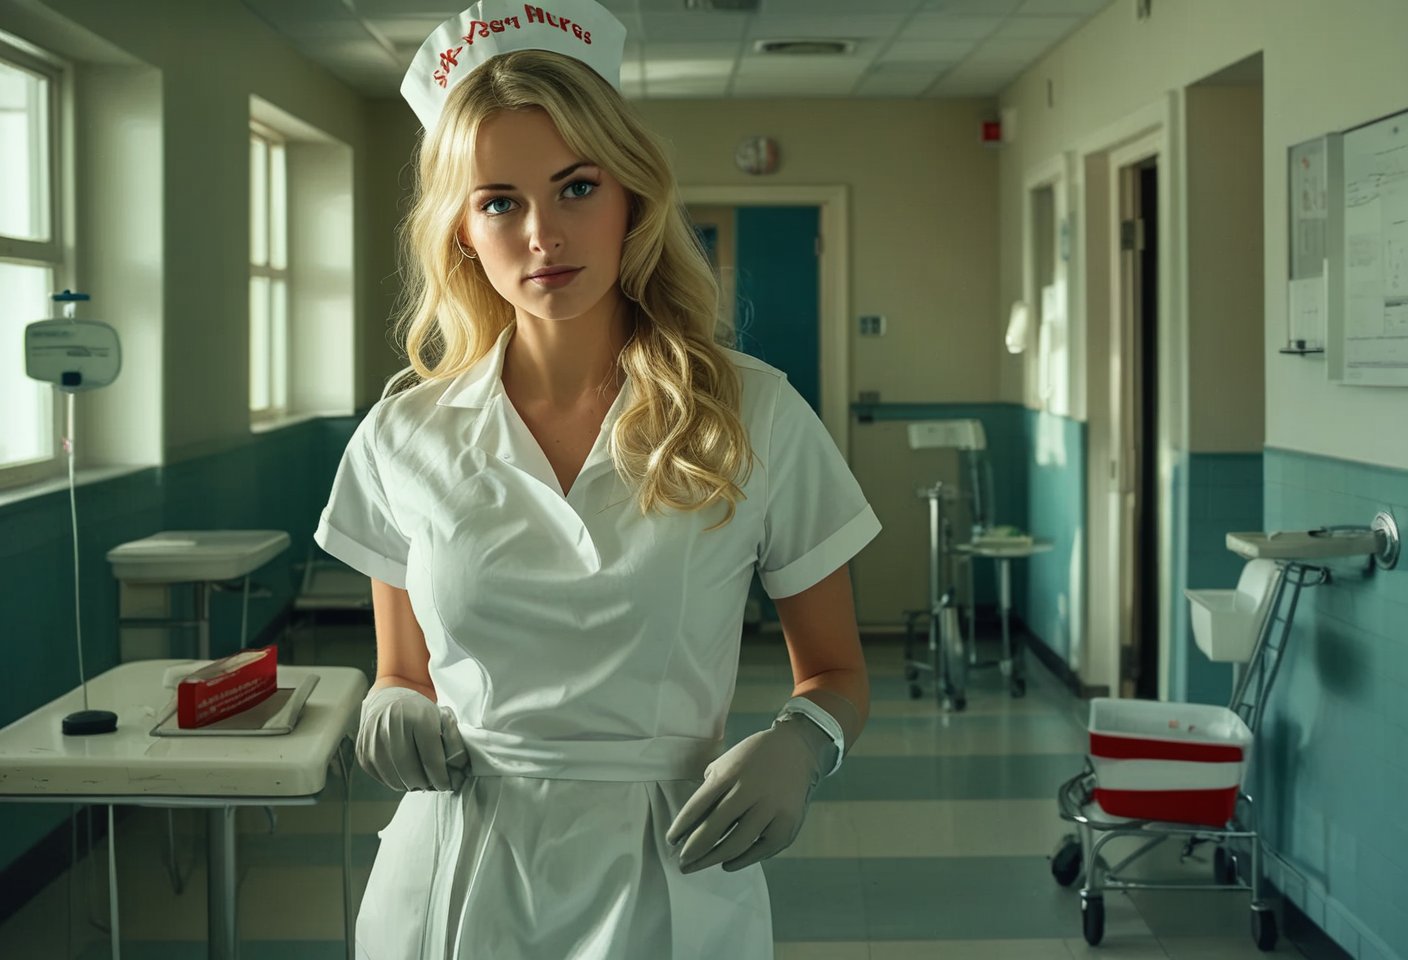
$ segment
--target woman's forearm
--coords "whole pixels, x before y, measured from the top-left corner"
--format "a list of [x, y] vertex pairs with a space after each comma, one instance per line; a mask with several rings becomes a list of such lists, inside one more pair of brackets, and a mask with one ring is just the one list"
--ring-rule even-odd
[[868, 674], [864, 669], [827, 671], [809, 678], [794, 688], [793, 696], [805, 697], [824, 709], [836, 719], [844, 734], [846, 753], [849, 753], [868, 719], [869, 711], [869, 687]]

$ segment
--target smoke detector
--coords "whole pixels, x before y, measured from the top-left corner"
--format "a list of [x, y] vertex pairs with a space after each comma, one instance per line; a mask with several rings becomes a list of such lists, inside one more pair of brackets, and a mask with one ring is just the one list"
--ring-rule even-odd
[[788, 55], [841, 55], [853, 53], [856, 45], [855, 41], [832, 39], [777, 39], [754, 41], [753, 53]]

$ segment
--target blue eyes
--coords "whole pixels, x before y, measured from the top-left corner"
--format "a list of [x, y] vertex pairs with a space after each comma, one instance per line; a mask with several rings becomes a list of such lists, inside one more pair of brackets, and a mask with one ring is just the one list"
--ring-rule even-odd
[[[585, 199], [597, 188], [598, 184], [590, 180], [580, 179], [568, 184], [561, 193], [569, 199]], [[507, 197], [498, 196], [485, 201], [480, 207], [481, 211], [492, 216], [499, 216], [510, 212], [511, 208], [495, 208], [495, 204], [511, 204], [515, 202]], [[581, 191], [577, 188], [587, 188]]]

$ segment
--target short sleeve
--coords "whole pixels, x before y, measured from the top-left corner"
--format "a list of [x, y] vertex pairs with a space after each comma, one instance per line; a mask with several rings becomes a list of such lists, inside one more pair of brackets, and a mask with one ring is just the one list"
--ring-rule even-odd
[[405, 585], [409, 542], [396, 524], [381, 479], [376, 438], [379, 403], [374, 405], [355, 430], [344, 452], [333, 481], [329, 499], [321, 514], [314, 540], [324, 550], [363, 574], [402, 589]]
[[834, 441], [805, 399], [785, 378], [779, 381], [765, 463], [767, 480], [765, 514], [758, 563], [760, 579], [769, 597], [775, 599], [801, 593], [844, 565], [879, 533], [881, 526]]

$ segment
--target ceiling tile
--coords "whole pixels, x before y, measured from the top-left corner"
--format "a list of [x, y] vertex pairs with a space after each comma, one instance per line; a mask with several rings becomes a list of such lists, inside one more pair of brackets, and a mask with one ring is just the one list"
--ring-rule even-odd
[[1049, 49], [1055, 46], [1058, 41], [1053, 39], [1007, 40], [995, 39], [987, 42], [979, 49], [978, 56], [984, 58], [991, 58], [1007, 61], [1018, 61], [1035, 62]]
[[734, 64], [732, 60], [667, 60], [663, 61], [647, 60], [644, 66], [644, 75], [648, 88], [652, 88], [658, 82], [680, 81], [695, 78], [721, 78], [726, 81], [733, 72]]
[[890, 38], [905, 21], [905, 17], [890, 15], [860, 16], [850, 15], [829, 17], [815, 16], [765, 17], [759, 15], [749, 26], [747, 34], [750, 39], [785, 38]]
[[924, 93], [934, 82], [936, 76], [931, 73], [896, 73], [872, 75], [865, 78], [853, 90], [853, 95], [867, 97], [916, 97]]
[[974, 49], [974, 43], [962, 41], [922, 41], [902, 40], [891, 45], [881, 57], [882, 61], [910, 61], [914, 62], [935, 61], [953, 62], [963, 59]]
[[1015, 12], [1025, 0], [930, 0], [925, 6], [925, 10], [940, 10], [949, 14], [994, 17], [1005, 17]]
[[728, 77], [716, 78], [705, 78], [699, 77], [686, 80], [647, 81], [645, 88], [647, 97], [653, 99], [722, 99], [727, 95]]
[[640, 48], [646, 59], [713, 59], [726, 58], [730, 60], [737, 59], [739, 43], [728, 41], [716, 42], [652, 42], [640, 44]]
[[746, 14], [690, 11], [681, 13], [660, 13], [646, 12], [641, 15], [641, 26], [636, 38], [648, 41], [697, 41], [742, 40], [750, 17]]
[[1081, 20], [1077, 17], [1011, 17], [1003, 23], [990, 39], [1008, 39], [1012, 40], [1035, 39], [1057, 39], [1069, 33]]
[[981, 40], [993, 33], [1003, 23], [1000, 17], [976, 17], [954, 16], [942, 13], [921, 13], [903, 28], [903, 38], [907, 40]]
[[854, 85], [855, 77], [822, 77], [802, 79], [792, 79], [776, 77], [749, 78], [735, 77], [732, 88], [733, 95], [753, 98], [772, 97], [806, 98], [811, 97], [845, 97]]
[[945, 78], [929, 90], [924, 96], [928, 98], [943, 99], [979, 99], [996, 98], [1009, 84], [1003, 81], [964, 81]]
[[837, 75], [860, 76], [866, 69], [869, 63], [842, 57], [773, 57], [753, 55], [739, 58], [738, 71], [740, 75], [767, 77], [786, 77], [809, 78]]
[[835, 15], [839, 16], [854, 15], [857, 9], [864, 9], [867, 13], [908, 15], [923, 5], [924, 0], [864, 0], [860, 3], [844, 0], [760, 0], [759, 15], [764, 16], [799, 14], [811, 17]]
[[1026, 0], [1017, 12], [1023, 15], [1074, 15], [1082, 17], [1090, 17], [1112, 4], [1113, 0]]

